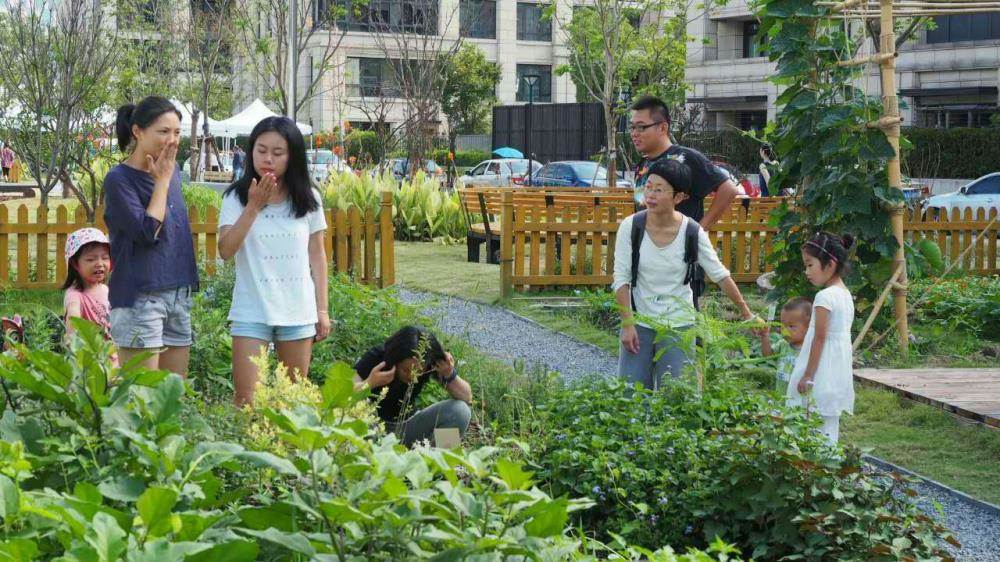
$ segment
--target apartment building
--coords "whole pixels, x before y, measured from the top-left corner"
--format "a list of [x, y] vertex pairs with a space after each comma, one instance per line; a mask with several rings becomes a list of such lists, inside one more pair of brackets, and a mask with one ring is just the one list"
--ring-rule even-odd
[[[316, 130], [329, 130], [345, 121], [357, 128], [369, 128], [377, 106], [381, 106], [389, 123], [398, 123], [405, 119], [405, 101], [401, 98], [384, 50], [371, 32], [371, 20], [382, 21], [415, 34], [431, 34], [442, 39], [439, 44], [462, 40], [480, 47], [489, 60], [501, 64], [502, 76], [496, 90], [500, 105], [528, 102], [528, 90], [523, 75], [538, 75], [533, 97], [536, 103], [575, 101], [576, 90], [568, 76], [556, 76], [555, 69], [567, 60], [566, 49], [553, 21], [541, 18], [546, 3], [526, 0], [366, 0], [364, 10], [346, 10], [351, 16], [342, 18], [336, 25], [346, 32], [333, 60], [334, 70], [324, 76], [317, 95], [296, 117], [301, 122], [311, 122]], [[312, 81], [312, 65], [320, 58], [332, 32], [338, 36], [341, 32], [328, 26], [313, 36], [313, 43], [300, 61], [300, 89]], [[241, 103], [263, 95], [265, 86], [248, 76], [238, 82], [236, 90]], [[328, 0], [322, 0], [316, 4], [320, 13], [328, 13]]]
[[[901, 47], [896, 63], [899, 93], [906, 106], [900, 109], [906, 125], [947, 128], [956, 127], [981, 127], [989, 124], [991, 116], [1000, 111], [998, 104], [998, 86], [1000, 82], [1000, 12], [936, 17], [936, 29], [922, 31]], [[689, 23], [688, 30], [694, 37], [687, 55], [687, 80], [692, 88], [687, 99], [689, 106], [703, 107], [702, 117], [707, 128], [718, 129], [733, 127], [744, 129], [759, 128], [776, 116], [775, 101], [779, 91], [768, 79], [776, 67], [762, 55], [766, 47], [758, 33], [758, 24], [743, 0], [736, 0], [722, 8], [705, 14]], [[860, 85], [874, 95], [881, 95], [877, 69], [872, 68], [870, 76], [863, 78]]]

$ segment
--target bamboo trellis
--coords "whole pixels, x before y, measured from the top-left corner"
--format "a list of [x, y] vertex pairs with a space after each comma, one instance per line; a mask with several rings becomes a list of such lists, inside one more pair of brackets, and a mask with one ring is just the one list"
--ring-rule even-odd
[[[830, 7], [831, 18], [868, 20], [877, 18], [880, 22], [879, 53], [840, 62], [840, 66], [860, 66], [877, 63], [881, 68], [881, 85], [883, 108], [882, 118], [867, 125], [882, 130], [896, 153], [887, 163], [887, 173], [890, 188], [901, 189], [901, 176], [899, 150], [901, 122], [896, 85], [895, 62], [898, 55], [894, 22], [895, 18], [927, 17], [988, 11], [1000, 11], [1000, 2], [967, 1], [959, 0], [844, 0], [839, 2], [819, 0], [816, 5]], [[893, 233], [898, 245], [894, 258], [893, 275], [886, 286], [893, 291], [897, 333], [901, 350], [907, 351], [909, 343], [907, 292], [907, 278], [904, 245], [903, 208], [901, 204], [888, 209]], [[875, 315], [884, 299], [880, 299], [879, 306], [870, 314]]]

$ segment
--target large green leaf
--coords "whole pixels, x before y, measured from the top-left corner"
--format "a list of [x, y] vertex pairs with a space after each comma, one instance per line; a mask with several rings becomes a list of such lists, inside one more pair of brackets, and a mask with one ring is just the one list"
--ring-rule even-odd
[[7, 475], [0, 474], [0, 518], [7, 520], [18, 513], [20, 509], [20, 492], [15, 483]]
[[139, 514], [147, 528], [149, 536], [158, 537], [170, 532], [173, 526], [171, 517], [173, 508], [179, 498], [176, 491], [160, 487], [150, 487], [142, 494], [137, 503], [137, 507]]
[[496, 470], [502, 481], [512, 490], [518, 490], [527, 489], [532, 484], [532, 474], [523, 470], [521, 464], [502, 457], [496, 463]]
[[126, 476], [111, 480], [106, 480], [99, 485], [98, 489], [103, 496], [113, 500], [124, 502], [132, 502], [138, 500], [146, 487], [144, 482], [133, 477]]
[[322, 406], [324, 410], [335, 408], [345, 408], [350, 404], [354, 391], [354, 378], [356, 375], [355, 371], [348, 365], [342, 362], [337, 362], [328, 370], [326, 378], [321, 390], [323, 399]]
[[100, 562], [117, 562], [126, 551], [126, 534], [111, 515], [100, 511], [95, 516], [90, 527], [87, 531], [84, 539], [95, 551], [97, 558]]
[[546, 537], [562, 534], [568, 520], [567, 501], [564, 497], [557, 500], [541, 500], [526, 510], [525, 514], [533, 517], [523, 526], [529, 536]]
[[245, 526], [252, 530], [264, 530], [272, 527], [285, 532], [292, 532], [296, 527], [296, 508], [288, 503], [281, 502], [262, 507], [245, 507], [238, 510], [237, 515]]
[[251, 541], [239, 540], [235, 540], [216, 545], [210, 548], [188, 556], [187, 555], [186, 562], [249, 562], [257, 559], [259, 548], [257, 544]]
[[9, 540], [0, 542], [0, 562], [29, 562], [35, 560], [39, 551], [37, 544], [32, 540], [21, 538], [15, 538]]
[[314, 547], [309, 542], [303, 534], [299, 532], [284, 532], [274, 528], [269, 528], [262, 531], [258, 531], [246, 529], [242, 529], [241, 532], [254, 537], [276, 544], [294, 552], [311, 556], [317, 553]]

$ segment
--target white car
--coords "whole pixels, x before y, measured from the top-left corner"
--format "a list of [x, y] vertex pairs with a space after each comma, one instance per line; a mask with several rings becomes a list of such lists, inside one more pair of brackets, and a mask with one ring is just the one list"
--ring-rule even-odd
[[979, 209], [984, 209], [987, 215], [993, 210], [1000, 212], [1000, 172], [995, 172], [979, 178], [965, 185], [955, 192], [929, 197], [922, 203], [926, 209], [932, 208], [945, 210], [950, 214], [953, 209], [959, 209], [962, 213], [966, 209], [972, 209], [974, 214]]
[[353, 173], [353, 170], [340, 158], [330, 150], [316, 149], [306, 151], [307, 159], [307, 164], [310, 178], [317, 183], [322, 185], [332, 171]]
[[[514, 185], [523, 185], [527, 179], [528, 159], [495, 159], [482, 162], [469, 171], [458, 179], [459, 185], [466, 187], [506, 187]], [[540, 163], [532, 160], [532, 175], [536, 174], [543, 167]]]

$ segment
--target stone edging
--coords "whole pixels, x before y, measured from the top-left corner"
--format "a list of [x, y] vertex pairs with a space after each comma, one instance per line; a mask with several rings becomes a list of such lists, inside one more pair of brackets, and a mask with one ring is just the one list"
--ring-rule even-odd
[[971, 504], [995, 516], [1000, 517], [1000, 506], [975, 498], [965, 493], [909, 470], [884, 460], [865, 453], [862, 458], [866, 461], [882, 470], [897, 472], [904, 475], [918, 479], [927, 484], [942, 491], [955, 498], [963, 502]]

